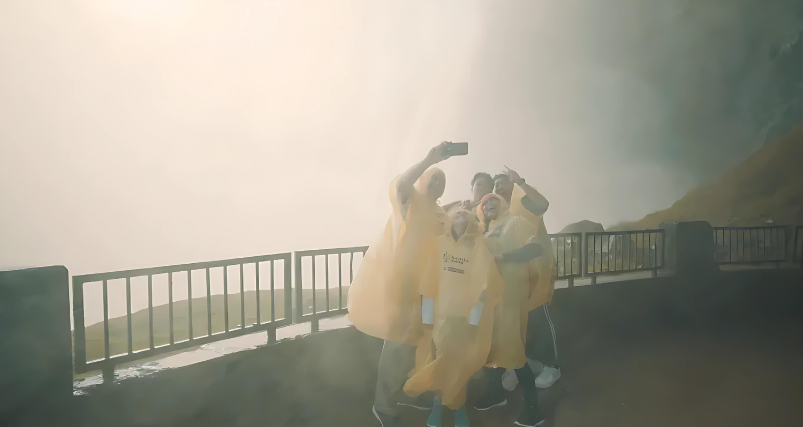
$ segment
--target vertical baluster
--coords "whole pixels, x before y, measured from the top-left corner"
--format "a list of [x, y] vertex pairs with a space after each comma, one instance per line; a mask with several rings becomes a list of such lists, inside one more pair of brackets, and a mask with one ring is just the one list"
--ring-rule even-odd
[[153, 323], [153, 312], [152, 289], [152, 275], [148, 275], [148, 301], [149, 323], [149, 349], [155, 349], [154, 343]]
[[172, 272], [168, 272], [168, 278], [169, 314], [169, 342], [171, 345], [174, 344], [174, 330], [173, 307], [173, 291]]
[[[636, 238], [637, 240], [637, 251], [638, 249], [637, 258], [637, 269], [643, 268], [644, 264], [644, 258], [643, 254], [644, 250], [644, 233], [638, 233]], [[639, 237], [642, 243], [639, 245]]]
[[[260, 284], [260, 273], [259, 262], [255, 262], [255, 273], [256, 301], [256, 305], [257, 325], [261, 325], [261, 315]], [[272, 264], [272, 259], [271, 262]]]
[[103, 280], [102, 285], [103, 309], [103, 316], [104, 338], [104, 358], [108, 360], [110, 357], [109, 329], [108, 308], [108, 299], [107, 284], [107, 280]]
[[[270, 291], [271, 301], [271, 322], [275, 321], [275, 294], [274, 271], [274, 262], [275, 261], [271, 260], [270, 265], [270, 285], [271, 293]], [[284, 318], [288, 318], [291, 313], [284, 313]], [[287, 290], [284, 291], [287, 292]], [[283, 261], [286, 262], [288, 261]]]
[[338, 294], [338, 298], [339, 302], [338, 309], [342, 309], [343, 307], [342, 296], [342, 253], [338, 253], [338, 285], [339, 289]]
[[314, 254], [311, 258], [312, 258], [312, 312], [313, 316], [317, 313], [317, 309], [316, 288], [316, 265], [315, 261], [316, 257]]
[[224, 293], [223, 297], [224, 301], [224, 328], [225, 332], [229, 332], [229, 316], [228, 309], [229, 311], [228, 302], [228, 290], [227, 269], [227, 265], [223, 265]]
[[188, 339], [193, 340], [193, 315], [192, 298], [193, 300], [192, 293], [192, 283], [191, 270], [187, 270], [187, 274], [188, 306]]
[[326, 310], [327, 314], [330, 310], [330, 306], [329, 287], [329, 254], [325, 255], [325, 266], [326, 282], [325, 280], [326, 288]]
[[244, 329], [246, 327], [245, 322], [244, 286], [244, 273], [243, 264], [241, 263], [239, 264], [240, 278], [240, 299], [241, 305], [240, 309], [241, 313], [241, 329]]
[[132, 354], [133, 352], [132, 322], [131, 305], [131, 298], [130, 277], [126, 277], [126, 309], [127, 331], [127, 349], [128, 354]]
[[207, 336], [212, 336], [212, 319], [211, 296], [211, 288], [210, 271], [208, 267], [206, 269], [206, 293], [207, 315], [207, 328], [208, 326]]

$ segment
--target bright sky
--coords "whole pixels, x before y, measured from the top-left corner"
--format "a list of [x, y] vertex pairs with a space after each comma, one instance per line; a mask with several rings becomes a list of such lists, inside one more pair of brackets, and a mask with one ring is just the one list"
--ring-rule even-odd
[[[577, 2], [384, 1], [172, 0], [55, 0], [47, 2], [10, 1], [0, 4], [0, 268], [62, 264], [76, 274], [221, 259], [295, 250], [368, 244], [379, 233], [388, 216], [387, 188], [391, 178], [418, 160], [440, 140], [469, 141], [471, 155], [441, 164], [448, 176], [444, 202], [470, 197], [469, 180], [476, 171], [500, 172], [505, 164], [516, 170], [552, 202], [545, 221], [552, 232], [583, 218], [609, 225], [667, 207], [696, 183], [697, 178], [623, 140], [649, 140], [655, 130], [673, 126], [660, 103], [661, 90], [601, 56], [595, 47], [605, 35], [589, 26], [603, 6], [587, 7]], [[613, 43], [628, 33], [607, 34]], [[737, 150], [736, 157], [748, 155], [750, 147]]]

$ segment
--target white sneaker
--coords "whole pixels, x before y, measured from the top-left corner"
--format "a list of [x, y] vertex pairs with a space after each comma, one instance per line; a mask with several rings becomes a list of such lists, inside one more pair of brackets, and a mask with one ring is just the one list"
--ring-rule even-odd
[[535, 384], [537, 388], [547, 388], [553, 385], [561, 376], [560, 369], [548, 366], [544, 366], [543, 370], [541, 372], [535, 380]]
[[534, 360], [527, 358], [527, 362], [532, 372], [537, 375], [541, 373], [543, 370], [545, 365], [540, 362], [536, 360]]
[[503, 374], [502, 379], [502, 384], [504, 389], [508, 391], [513, 391], [516, 387], [519, 382], [516, 374], [514, 370], [510, 369]]

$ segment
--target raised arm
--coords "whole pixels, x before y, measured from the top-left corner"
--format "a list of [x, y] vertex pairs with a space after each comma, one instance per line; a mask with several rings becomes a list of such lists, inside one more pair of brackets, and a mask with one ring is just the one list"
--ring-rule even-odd
[[442, 206], [443, 210], [447, 212], [451, 209], [463, 203], [463, 201], [455, 201]]
[[448, 158], [444, 152], [449, 142], [444, 142], [432, 148], [424, 159], [414, 165], [402, 174], [397, 183], [397, 194], [400, 203], [404, 204], [413, 190], [414, 184], [428, 168]]
[[514, 171], [509, 169], [508, 172], [509, 177], [512, 182], [520, 187], [525, 193], [528, 198], [521, 201], [524, 207], [535, 215], [542, 216], [547, 210], [549, 206], [549, 202], [543, 195], [530, 185]]

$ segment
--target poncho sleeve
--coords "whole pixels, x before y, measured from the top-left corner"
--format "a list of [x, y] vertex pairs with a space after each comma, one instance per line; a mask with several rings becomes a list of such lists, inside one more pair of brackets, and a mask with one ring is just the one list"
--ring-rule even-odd
[[372, 336], [390, 341], [416, 345], [422, 337], [421, 298], [422, 293], [437, 283], [437, 266], [432, 263], [437, 260], [437, 232], [443, 228], [438, 222], [442, 209], [433, 203], [429, 203], [425, 196], [413, 191], [407, 201], [406, 213], [396, 194], [397, 177], [390, 185], [389, 196], [392, 208], [392, 214], [379, 238], [369, 248], [351, 284], [348, 296], [349, 318], [358, 330]]
[[554, 292], [554, 286], [557, 273], [551, 240], [545, 226], [542, 215], [535, 215], [522, 204], [522, 199], [527, 197], [523, 189], [515, 184], [511, 200], [510, 211], [512, 215], [522, 217], [532, 224], [536, 240], [544, 249], [542, 255], [529, 262], [530, 288], [529, 309], [532, 310], [550, 301]]

